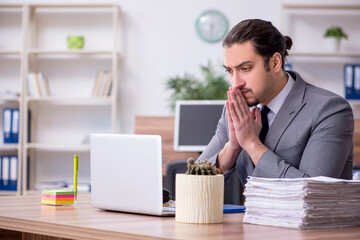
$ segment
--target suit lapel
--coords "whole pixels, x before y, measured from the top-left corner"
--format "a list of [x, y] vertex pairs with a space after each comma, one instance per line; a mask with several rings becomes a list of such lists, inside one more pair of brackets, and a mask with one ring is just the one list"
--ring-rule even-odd
[[284, 103], [280, 109], [273, 122], [270, 128], [265, 140], [265, 144], [271, 151], [275, 151], [278, 144], [283, 134], [287, 128], [304, 106], [307, 102], [303, 102], [303, 99], [305, 91], [305, 81], [295, 72], [288, 71], [294, 79], [295, 83], [292, 89], [288, 95]]

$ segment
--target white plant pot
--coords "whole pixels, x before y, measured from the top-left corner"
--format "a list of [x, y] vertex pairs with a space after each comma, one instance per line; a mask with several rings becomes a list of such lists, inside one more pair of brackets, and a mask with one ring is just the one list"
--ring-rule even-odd
[[326, 44], [328, 51], [333, 52], [339, 52], [340, 48], [340, 40], [341, 40], [340, 38], [330, 37], [326, 37]]
[[207, 175], [197, 175], [177, 174], [176, 177], [176, 221], [186, 223], [219, 223], [223, 222], [223, 211], [224, 189], [224, 176], [220, 174], [211, 176]]

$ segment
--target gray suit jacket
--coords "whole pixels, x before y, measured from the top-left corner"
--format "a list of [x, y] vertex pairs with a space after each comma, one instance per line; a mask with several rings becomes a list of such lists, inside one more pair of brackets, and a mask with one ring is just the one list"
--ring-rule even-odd
[[[346, 100], [339, 96], [326, 90], [318, 88], [305, 82], [297, 72], [288, 71], [296, 82], [275, 118], [269, 130], [264, 143], [269, 149], [262, 156], [255, 167], [247, 152], [243, 150], [239, 155], [234, 169], [225, 175], [226, 179], [235, 169], [244, 185], [248, 176], [275, 178], [297, 178], [319, 176], [326, 176], [347, 179], [352, 179], [353, 149], [353, 139], [354, 123], [352, 109]], [[208, 159], [215, 164], [218, 154], [228, 140], [228, 124], [225, 106], [222, 115], [218, 123], [216, 133], [199, 159]]]

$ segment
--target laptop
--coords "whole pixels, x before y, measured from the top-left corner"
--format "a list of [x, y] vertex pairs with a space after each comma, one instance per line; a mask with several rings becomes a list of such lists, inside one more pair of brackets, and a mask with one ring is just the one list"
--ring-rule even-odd
[[167, 207], [163, 207], [162, 167], [162, 148], [161, 137], [157, 135], [141, 135], [119, 134], [91, 134], [90, 139], [90, 161], [91, 183], [91, 200], [92, 206], [100, 209], [143, 214], [163, 216], [175, 216], [175, 208]]

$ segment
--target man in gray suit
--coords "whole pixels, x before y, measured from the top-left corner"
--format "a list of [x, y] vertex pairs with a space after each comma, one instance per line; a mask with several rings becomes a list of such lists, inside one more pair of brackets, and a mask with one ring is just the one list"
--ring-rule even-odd
[[[228, 99], [214, 136], [199, 159], [208, 159], [225, 173], [227, 179], [234, 171], [238, 173], [243, 186], [248, 176], [275, 178], [297, 178], [319, 176], [326, 176], [347, 179], [352, 179], [353, 147], [353, 139], [354, 123], [352, 109], [346, 100], [339, 96], [326, 90], [316, 87], [304, 81], [298, 73], [292, 71], [284, 72], [284, 61], [288, 51], [291, 47], [292, 41], [288, 36], [284, 36], [269, 22], [257, 19], [243, 20], [228, 33], [223, 42], [224, 52], [224, 67], [228, 73], [232, 84], [228, 92]], [[262, 105], [262, 111], [257, 107], [258, 103]]]

